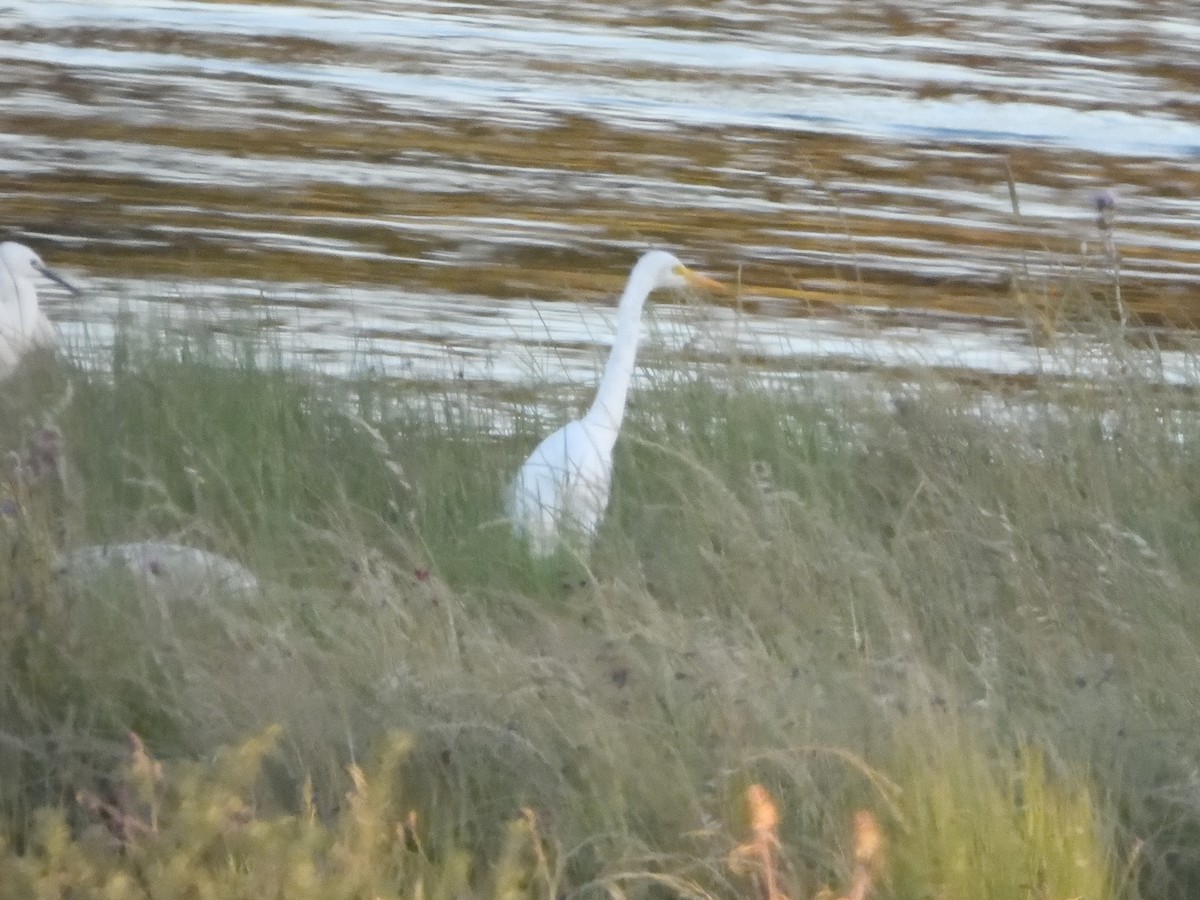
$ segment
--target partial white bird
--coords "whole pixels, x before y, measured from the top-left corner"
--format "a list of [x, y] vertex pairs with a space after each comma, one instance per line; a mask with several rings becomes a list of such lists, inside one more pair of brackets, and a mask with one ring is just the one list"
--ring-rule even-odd
[[57, 342], [54, 327], [39, 307], [35, 280], [40, 276], [57, 282], [73, 294], [78, 294], [77, 289], [43, 262], [36, 252], [25, 245], [13, 242], [0, 243], [0, 378], [5, 377], [15, 369], [24, 355], [37, 348], [52, 348]]
[[571, 422], [544, 439], [521, 468], [510, 488], [507, 500], [507, 512], [518, 537], [526, 539], [533, 555], [543, 557], [552, 554], [563, 539], [591, 540], [597, 532], [609, 501], [614, 448], [624, 416], [627, 394], [634, 370], [643, 306], [650, 292], [660, 287], [681, 288], [689, 286], [724, 291], [722, 284], [688, 269], [672, 253], [652, 251], [644, 255], [633, 268], [619, 303], [614, 343], [593, 404], [582, 418]]

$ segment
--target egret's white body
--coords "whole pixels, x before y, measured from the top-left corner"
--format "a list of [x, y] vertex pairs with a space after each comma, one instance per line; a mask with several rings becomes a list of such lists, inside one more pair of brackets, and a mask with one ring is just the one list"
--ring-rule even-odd
[[0, 379], [12, 372], [25, 354], [38, 348], [52, 348], [56, 343], [56, 333], [52, 324], [39, 307], [36, 285], [38, 277], [44, 277], [57, 282], [73, 293], [77, 290], [44, 263], [34, 250], [24, 245], [13, 242], [0, 243]]
[[608, 504], [612, 475], [613, 451], [623, 420], [629, 386], [633, 375], [643, 306], [649, 294], [657, 288], [693, 286], [721, 290], [721, 284], [687, 269], [674, 255], [663, 251], [652, 251], [644, 255], [633, 268], [619, 303], [616, 336], [593, 404], [582, 418], [571, 422], [542, 440], [522, 467], [508, 491], [508, 511], [515, 533], [528, 541], [531, 552], [537, 556], [550, 556], [565, 537], [588, 541], [595, 536]]

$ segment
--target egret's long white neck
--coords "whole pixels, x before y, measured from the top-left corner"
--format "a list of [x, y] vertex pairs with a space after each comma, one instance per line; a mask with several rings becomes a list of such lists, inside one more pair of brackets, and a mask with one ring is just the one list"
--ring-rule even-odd
[[617, 327], [613, 346], [602, 376], [596, 397], [585, 418], [590, 421], [611, 429], [614, 443], [624, 415], [628, 391], [633, 373], [640, 334], [641, 316], [644, 304], [656, 281], [656, 267], [645, 263], [653, 261], [642, 260], [632, 271], [618, 305]]
[[24, 309], [25, 304], [21, 294], [21, 284], [15, 279], [4, 265], [0, 262], [0, 279], [4, 280], [0, 287], [0, 331], [13, 333], [4, 335], [10, 337], [21, 333]]
[[19, 318], [19, 326], [21, 333], [25, 336], [32, 336], [35, 332], [38, 320], [41, 313], [35, 286], [31, 281], [20, 281], [16, 283], [17, 306], [17, 314]]

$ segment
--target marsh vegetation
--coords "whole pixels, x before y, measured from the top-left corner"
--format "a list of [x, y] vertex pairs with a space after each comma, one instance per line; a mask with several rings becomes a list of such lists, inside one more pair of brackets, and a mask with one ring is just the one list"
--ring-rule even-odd
[[[730, 368], [721, 379], [662, 369], [637, 389], [618, 450], [612, 504], [591, 556], [532, 560], [502, 519], [502, 489], [531, 446], [571, 410], [514, 402], [501, 428], [453, 385], [405, 385], [366, 374], [349, 380], [273, 365], [274, 348], [125, 330], [102, 367], [29, 367], [7, 388], [0, 413], [7, 452], [0, 561], [0, 805], [8, 840], [3, 879], [126, 879], [127, 896], [160, 896], [153, 873], [171, 869], [180, 884], [220, 883], [222, 896], [302, 895], [299, 878], [315, 896], [386, 894], [765, 896], [767, 882], [744, 803], [752, 785], [778, 809], [771, 889], [796, 899], [848, 886], [855, 870], [854, 814], [869, 812], [884, 841], [870, 873], [881, 896], [1186, 897], [1200, 885], [1198, 759], [1193, 685], [1200, 674], [1200, 455], [1192, 385], [1165, 387], [1135, 370], [1128, 347], [1112, 347], [1123, 377], [1106, 384], [1048, 380], [990, 389], [931, 377], [765, 381]], [[66, 546], [155, 537], [235, 557], [264, 585], [252, 596], [165, 595], [120, 577], [67, 582], [55, 562]]]

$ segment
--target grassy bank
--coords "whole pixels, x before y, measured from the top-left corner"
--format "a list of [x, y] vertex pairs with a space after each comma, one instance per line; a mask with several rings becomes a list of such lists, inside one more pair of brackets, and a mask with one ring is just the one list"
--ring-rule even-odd
[[[1193, 418], [1165, 413], [1190, 397], [1127, 376], [1105, 390], [1048, 383], [1004, 394], [985, 418], [976, 390], [931, 379], [874, 389], [861, 382], [720, 385], [665, 375], [639, 386], [619, 451], [611, 513], [591, 557], [534, 565], [501, 522], [503, 486], [539, 437], [560, 423], [528, 409], [500, 436], [444, 386], [323, 380], [201, 343], [144, 342], [125, 336], [105, 371], [34, 372], [9, 389], [0, 405], [0, 440], [16, 459], [4, 476], [0, 568], [0, 805], [9, 839], [0, 854], [0, 885], [109, 885], [107, 896], [203, 896], [154, 886], [206, 884], [217, 896], [534, 895], [809, 897], [852, 890], [857, 878], [887, 897], [1189, 897], [1200, 889], [1200, 748], [1194, 686], [1200, 679], [1200, 444]], [[56, 573], [62, 547], [154, 537], [212, 550], [244, 562], [264, 584], [254, 597], [153, 596], [116, 577], [71, 584]], [[778, 821], [747, 808], [747, 798], [769, 797]]]

